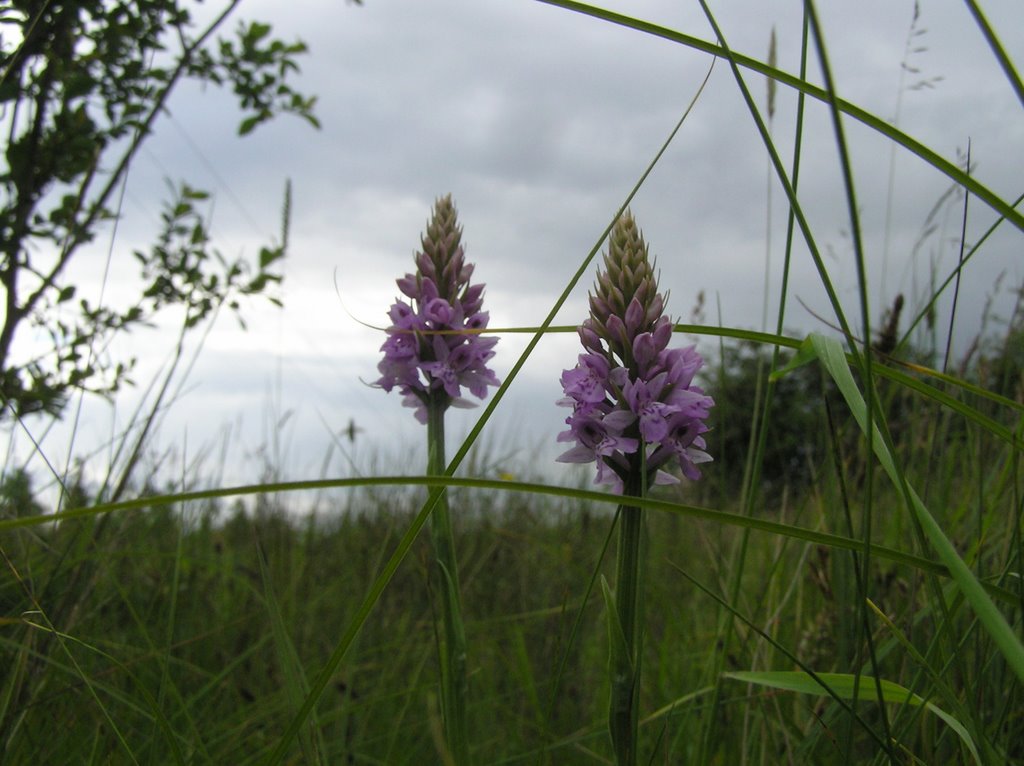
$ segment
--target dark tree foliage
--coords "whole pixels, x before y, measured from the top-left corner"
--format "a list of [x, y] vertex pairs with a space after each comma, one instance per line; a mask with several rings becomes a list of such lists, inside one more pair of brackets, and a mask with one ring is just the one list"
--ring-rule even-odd
[[[263, 248], [256, 263], [225, 259], [211, 245], [204, 220], [196, 206], [206, 194], [178, 182], [163, 214], [163, 229], [150, 251], [134, 253], [144, 286], [137, 300], [124, 307], [99, 306], [76, 296], [76, 287], [66, 279], [67, 265], [114, 221], [117, 193], [133, 159], [176, 87], [188, 79], [231, 88], [243, 115], [238, 132], [244, 134], [280, 113], [294, 113], [315, 125], [314, 100], [294, 91], [288, 82], [306, 46], [274, 39], [266, 23], [240, 23], [233, 38], [215, 37], [241, 1], [231, 0], [218, 10], [187, 0], [16, 0], [0, 4], [0, 125], [5, 137], [0, 164], [0, 281], [5, 314], [0, 335], [0, 420], [35, 412], [59, 415], [73, 389], [109, 394], [125, 382], [132, 360], [111, 359], [104, 351], [112, 336], [148, 321], [166, 306], [184, 307], [186, 327], [194, 326], [225, 305], [237, 311], [240, 295], [262, 293], [280, 278], [274, 263], [284, 255], [284, 243]], [[192, 16], [199, 8], [209, 21], [199, 25]], [[15, 343], [19, 336], [32, 337], [32, 343]]]
[[5, 475], [0, 482], [0, 518], [12, 518], [39, 515], [44, 512], [43, 506], [36, 498], [31, 475], [25, 469], [16, 469]]
[[[790, 369], [775, 381], [756, 490], [771, 503], [784, 488], [799, 490], [825, 473], [835, 470], [835, 457], [842, 466], [848, 483], [855, 487], [864, 477], [867, 454], [863, 434], [831, 378], [824, 374], [818, 364], [812, 363]], [[953, 442], [965, 438], [966, 421], [947, 408], [937, 408], [924, 396], [880, 373], [887, 367], [921, 381], [926, 387], [944, 389], [925, 369], [936, 367], [936, 356], [897, 338], [905, 298], [898, 294], [879, 321], [872, 344], [877, 412], [895, 448], [905, 452], [907, 459], [920, 453], [939, 427], [943, 439]], [[751, 474], [756, 439], [753, 431], [761, 425], [760, 413], [772, 367], [772, 348], [747, 342], [725, 347], [720, 365], [706, 374], [705, 385], [716, 400], [708, 442], [716, 461], [714, 471], [731, 498]], [[1020, 402], [1024, 385], [1024, 289], [1003, 334], [982, 337], [958, 365], [957, 375], [995, 393]], [[1002, 404], [983, 397], [966, 397], [967, 403], [989, 416], [1015, 426], [1018, 415]], [[783, 351], [777, 368], [786, 368], [791, 354]], [[862, 391], [865, 383], [855, 367], [852, 374]], [[957, 398], [965, 398], [958, 388], [945, 391]]]
[[[824, 404], [822, 375], [817, 365], [805, 365], [789, 372], [776, 382], [757, 489], [767, 498], [774, 498], [786, 487], [796, 489], [807, 485], [814, 477], [826, 454], [827, 417]], [[759, 390], [762, 402], [772, 360], [772, 349], [748, 342], [724, 347], [722, 361], [717, 371], [709, 371], [705, 386], [714, 395], [716, 406], [712, 412], [712, 431], [708, 435], [709, 450], [715, 457], [715, 473], [733, 497], [744, 480], [751, 452], [752, 431], [760, 426], [760, 420], [754, 420], [754, 406]], [[779, 367], [783, 366], [789, 357], [784, 354]]]

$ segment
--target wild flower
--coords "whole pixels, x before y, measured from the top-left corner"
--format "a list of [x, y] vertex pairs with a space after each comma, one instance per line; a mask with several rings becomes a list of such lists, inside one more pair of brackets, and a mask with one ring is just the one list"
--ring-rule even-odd
[[417, 419], [425, 425], [428, 420], [428, 408], [469, 407], [474, 405], [463, 397], [463, 387], [477, 398], [485, 398], [488, 386], [499, 386], [499, 381], [487, 363], [493, 356], [497, 338], [483, 337], [489, 318], [488, 312], [481, 310], [484, 284], [470, 284], [474, 266], [466, 261], [461, 239], [462, 230], [456, 221], [457, 214], [451, 196], [437, 200], [425, 234], [421, 238], [422, 250], [415, 254], [416, 271], [397, 280], [398, 288], [408, 301], [398, 297], [388, 312], [391, 324], [386, 331], [388, 337], [380, 348], [384, 355], [378, 366], [381, 377], [373, 384], [389, 392], [397, 387], [405, 405], [414, 408]]
[[[449, 406], [474, 406], [463, 397], [463, 387], [476, 397], [485, 398], [488, 386], [500, 385], [489, 365], [497, 339], [482, 337], [490, 317], [482, 308], [484, 284], [470, 284], [474, 266], [466, 262], [455, 207], [449, 194], [437, 200], [421, 240], [422, 250], [415, 254], [416, 271], [396, 281], [406, 300], [398, 298], [388, 311], [391, 321], [378, 367], [381, 377], [373, 384], [389, 392], [397, 387], [405, 405], [414, 408], [417, 419], [427, 426], [427, 473], [434, 477], [446, 472], [444, 417]], [[466, 639], [463, 625], [458, 563], [446, 494], [437, 495], [431, 514], [431, 531], [441, 603], [442, 645], [440, 654], [441, 704], [446, 744], [453, 764], [465, 766], [470, 762], [467, 711], [468, 684]]]
[[569, 463], [597, 462], [596, 483], [608, 483], [621, 492], [625, 480], [661, 484], [679, 481], [666, 470], [677, 464], [685, 477], [694, 480], [700, 477], [699, 464], [710, 461], [703, 435], [708, 429], [705, 422], [714, 401], [692, 382], [703, 361], [695, 347], [669, 349], [673, 325], [664, 312], [667, 294], [661, 295], [648, 255], [648, 247], [630, 212], [625, 212], [613, 229], [607, 254], [590, 299], [590, 314], [578, 330], [586, 353], [579, 355], [577, 366], [563, 372], [561, 379], [565, 397], [558, 402], [574, 411], [565, 421], [569, 428], [558, 436], [558, 441], [576, 443], [557, 459]]
[[639, 696], [643, 634], [643, 602], [645, 514], [636, 498], [642, 498], [651, 484], [679, 481], [664, 469], [678, 464], [685, 476], [694, 480], [700, 476], [698, 465], [710, 460], [702, 434], [708, 430], [705, 422], [714, 401], [692, 382], [703, 361], [695, 347], [669, 349], [673, 324], [664, 314], [666, 298], [660, 292], [643, 237], [630, 213], [625, 211], [613, 227], [606, 256], [590, 299], [590, 314], [578, 330], [586, 353], [580, 354], [575, 368], [563, 371], [561, 381], [565, 397], [558, 402], [573, 409], [558, 440], [575, 444], [557, 459], [569, 463], [597, 462], [596, 482], [609, 484], [624, 497], [615, 519], [619, 527], [614, 595], [603, 582], [608, 608], [610, 647], [609, 670], [609, 732], [617, 766], [634, 766], [638, 761]]

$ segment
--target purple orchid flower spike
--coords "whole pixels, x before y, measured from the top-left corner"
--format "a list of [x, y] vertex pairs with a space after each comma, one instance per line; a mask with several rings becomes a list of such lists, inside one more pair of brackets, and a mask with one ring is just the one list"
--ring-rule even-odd
[[[463, 395], [463, 388], [476, 398], [485, 399], [488, 387], [500, 385], [489, 365], [498, 338], [484, 337], [490, 315], [482, 309], [484, 285], [469, 283], [474, 267], [466, 261], [455, 207], [449, 195], [435, 201], [432, 217], [421, 240], [422, 250], [414, 254], [415, 270], [396, 281], [403, 298], [397, 298], [388, 313], [391, 320], [378, 368], [381, 377], [372, 385], [388, 391], [398, 388], [404, 406], [412, 407], [418, 420], [427, 426], [427, 475], [442, 476], [446, 471], [444, 419], [447, 408], [473, 406]], [[431, 589], [440, 593], [441, 607], [441, 706], [445, 741], [453, 763], [462, 766], [469, 764], [467, 653], [463, 623], [458, 561], [446, 495], [442, 491], [434, 502], [430, 522], [438, 585]]]
[[621, 492], [626, 481], [634, 487], [679, 481], [666, 470], [676, 465], [689, 480], [700, 477], [699, 464], [710, 461], [703, 436], [713, 400], [692, 382], [703, 361], [695, 347], [668, 349], [673, 325], [664, 312], [667, 296], [660, 293], [644, 239], [629, 211], [616, 222], [590, 301], [590, 315], [578, 330], [586, 353], [579, 356], [577, 367], [564, 371], [561, 380], [565, 396], [559, 403], [574, 410], [565, 423], [570, 427], [557, 440], [575, 444], [557, 459], [568, 463], [597, 462], [597, 483], [604, 483]]
[[397, 280], [399, 291], [409, 300], [397, 299], [388, 312], [392, 323], [387, 329], [388, 338], [381, 347], [384, 357], [378, 365], [381, 377], [372, 384], [388, 392], [397, 387], [405, 405], [415, 408], [418, 421], [427, 423], [427, 407], [472, 406], [463, 396], [463, 387], [477, 398], [484, 399], [488, 386], [497, 386], [500, 382], [486, 363], [493, 357], [497, 339], [483, 337], [489, 318], [488, 312], [481, 310], [484, 284], [469, 284], [474, 266], [466, 262], [457, 215], [451, 196], [447, 195], [435, 202], [433, 214], [421, 239], [422, 250], [415, 254], [416, 271]]

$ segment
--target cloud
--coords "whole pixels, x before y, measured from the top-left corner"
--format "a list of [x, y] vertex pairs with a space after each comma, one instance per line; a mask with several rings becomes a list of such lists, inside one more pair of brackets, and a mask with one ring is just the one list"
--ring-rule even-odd
[[[239, 141], [228, 93], [185, 88], [171, 103], [172, 121], [162, 121], [130, 181], [130, 220], [119, 244], [143, 240], [153, 227], [166, 171], [215, 192], [214, 228], [226, 252], [250, 254], [278, 233], [284, 178], [293, 179], [294, 201], [284, 312], [256, 307], [247, 335], [224, 323], [214, 334], [179, 418], [209, 423], [251, 413], [254, 397], [281, 368], [288, 405], [298, 411], [294, 450], [318, 456], [327, 445], [320, 416], [339, 429], [350, 418], [369, 425], [365, 438], [381, 444], [422, 437], [397, 399], [359, 384], [374, 377], [380, 334], [354, 320], [382, 324], [398, 278], [409, 268], [434, 197], [453, 192], [495, 325], [535, 325], [543, 319], [688, 104], [712, 62], [707, 54], [540, 3], [368, 0], [364, 7], [307, 0], [284, 4], [265, 0], [244, 5], [246, 15], [271, 21], [277, 35], [306, 39], [312, 52], [302, 62], [302, 90], [318, 94], [322, 131], [284, 117]], [[670, 312], [686, 320], [699, 292], [707, 294], [707, 321], [733, 326], [761, 327], [769, 185], [771, 189], [770, 325], [781, 282], [787, 202], [728, 65], [719, 60], [696, 108], [632, 204], [671, 295]], [[943, 76], [932, 88], [899, 92], [913, 4], [875, 0], [852, 7], [819, 3], [832, 67], [842, 95], [888, 120], [900, 99], [900, 126], [950, 159], [971, 138], [977, 178], [1010, 199], [1020, 192], [1023, 113], [991, 54], [963, 9], [924, 7], [914, 77]], [[955, 266], [955, 250], [937, 236], [914, 250], [930, 210], [949, 181], [898, 148], [890, 197], [890, 143], [846, 117], [876, 321], [897, 290], [918, 301], [934, 270], [942, 276]], [[809, 101], [798, 195], [851, 318], [859, 321], [848, 213], [830, 116], [824, 104]], [[559, 430], [557, 373], [576, 359], [574, 340], [564, 336], [544, 339], [497, 413], [530, 433]], [[766, 58], [770, 28], [777, 27], [780, 68], [799, 70], [800, 9], [749, 2], [714, 9], [733, 49]], [[1020, 233], [1008, 232], [987, 246], [965, 284], [961, 314], [968, 335], [992, 279], [1004, 268], [1020, 283]], [[823, 329], [794, 299], [832, 317], [819, 277], [798, 232], [794, 246], [787, 328]], [[697, 8], [653, 0], [623, 10], [711, 40], [711, 31]], [[785, 167], [791, 168], [797, 94], [780, 86], [773, 136]], [[998, 4], [990, 11], [1013, 58], [1022, 59], [1024, 32], [1009, 9]], [[596, 264], [582, 277], [557, 321], [572, 324], [583, 318]], [[499, 374], [506, 374], [526, 337], [507, 336], [498, 347]], [[977, 200], [971, 202], [968, 239], [976, 237], [994, 218]], [[765, 78], [743, 72], [756, 101], [764, 107]], [[956, 235], [959, 207], [944, 212], [942, 236]], [[812, 54], [810, 78], [821, 78]]]

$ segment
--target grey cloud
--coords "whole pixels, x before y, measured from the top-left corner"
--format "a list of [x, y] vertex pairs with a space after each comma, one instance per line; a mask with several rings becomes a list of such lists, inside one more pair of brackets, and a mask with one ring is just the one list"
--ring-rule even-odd
[[[286, 404], [297, 408], [294, 447], [319, 455], [327, 443], [317, 410], [333, 424], [373, 421], [367, 440], [420, 442], [421, 432], [398, 401], [359, 383], [374, 376], [379, 335], [346, 317], [342, 304], [365, 322], [382, 322], [437, 195], [452, 192], [458, 204], [470, 259], [475, 261], [495, 324], [535, 324], [543, 318], [690, 100], [711, 61], [705, 54], [538, 3], [370, 0], [361, 8], [338, 2], [264, 2], [243, 5], [247, 16], [270, 19], [278, 35], [305, 38], [312, 52], [303, 62], [302, 88], [319, 96], [320, 132], [285, 117], [238, 141], [236, 115], [224, 93], [185, 91], [170, 105], [175, 120], [217, 170], [215, 178], [174, 124], [163, 123], [131, 181], [132, 227], [119, 236], [145, 241], [165, 168], [216, 192], [216, 230], [226, 253], [253, 252], [259, 240], [277, 234], [284, 177], [296, 186], [284, 313], [260, 313], [253, 323], [262, 343], [284, 359]], [[759, 327], [763, 288], [767, 168], [765, 151], [726, 63], [719, 60], [703, 97], [632, 206], [661, 268], [673, 315], [686, 320], [699, 290], [707, 291], [707, 321], [717, 324], [717, 299], [726, 325]], [[945, 76], [934, 89], [904, 93], [901, 126], [950, 158], [972, 136], [978, 177], [1009, 198], [1018, 194], [1023, 112], [964, 13], [927, 5], [928, 51], [918, 55], [924, 72]], [[912, 253], [925, 217], [947, 181], [901, 150], [897, 152], [895, 197], [888, 199], [889, 143], [846, 119], [878, 315], [895, 291], [923, 285], [933, 252]], [[887, 118], [894, 112], [911, 2], [895, 20], [889, 0], [857, 5], [820, 4], [834, 70], [844, 96]], [[799, 196], [845, 302], [856, 307], [849, 224], [830, 119], [825, 105], [809, 101]], [[496, 413], [496, 431], [519, 422], [532, 433], [558, 431], [558, 372], [575, 361], [575, 341], [569, 336], [545, 339]], [[263, 357], [251, 362], [221, 354], [204, 361], [180, 418], [231, 418], [232, 400], [247, 414], [277, 368]], [[715, 9], [733, 48], [766, 57], [769, 29], [777, 24], [780, 67], [798, 69], [799, 4], [736, 3]], [[992, 241], [965, 283], [963, 320], [979, 313], [987, 286], [1004, 267], [1019, 281], [1020, 234], [1011, 232]], [[796, 240], [788, 326], [804, 331], [822, 326], [791, 299], [796, 295], [828, 317], [828, 304], [802, 241]], [[625, 9], [706, 38], [711, 35], [698, 9], [655, 0]], [[797, 96], [783, 86], [772, 134], [789, 168]], [[777, 301], [785, 226], [785, 198], [773, 179], [772, 296]], [[558, 321], [579, 321], [595, 274], [592, 267], [577, 286]], [[506, 373], [525, 338], [508, 336], [498, 346], [499, 375]], [[1024, 49], [1024, 25], [1003, 24], [1004, 43], [1018, 62]], [[891, 206], [890, 254], [883, 286], [880, 263], [887, 206]], [[969, 232], [978, 234], [993, 216], [973, 200]], [[765, 79], [743, 73], [756, 99], [764, 104]], [[987, 8], [993, 19], [1013, 17], [1011, 2]], [[233, 329], [217, 329], [223, 347], [234, 343]], [[458, 413], [460, 427], [469, 427], [474, 414]], [[951, 269], [948, 247], [940, 263]]]

